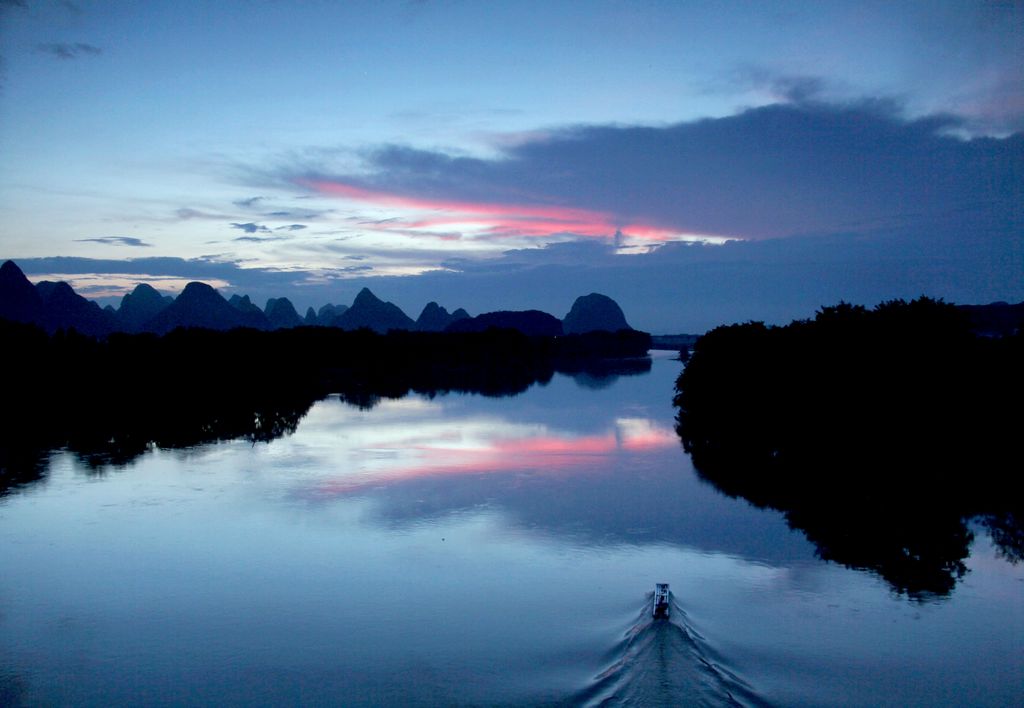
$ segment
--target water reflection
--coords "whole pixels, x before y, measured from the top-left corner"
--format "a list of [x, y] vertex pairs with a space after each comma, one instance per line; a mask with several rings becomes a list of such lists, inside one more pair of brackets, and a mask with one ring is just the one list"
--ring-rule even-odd
[[[1019, 689], [1019, 579], [983, 547], [966, 591], [940, 605], [911, 605], [894, 597], [876, 577], [817, 561], [803, 535], [788, 529], [782, 516], [724, 496], [694, 475], [673, 434], [669, 390], [679, 366], [656, 360], [653, 373], [594, 390], [563, 374], [513, 400], [471, 396], [409, 396], [362, 410], [333, 397], [314, 403], [292, 433], [264, 444], [243, 438], [176, 450], [152, 449], [115, 473], [97, 477], [71, 452], [52, 455], [47, 480], [0, 499], [0, 668], [0, 697], [35, 705], [207, 704], [518, 705], [599, 703], [792, 705], [936, 703], [955, 695], [968, 705], [1010, 703]], [[677, 593], [670, 624], [648, 621], [645, 594], [663, 580]]]
[[[406, 419], [397, 430], [375, 425], [371, 434], [358, 441], [346, 453], [372, 460], [361, 473], [346, 472], [336, 477], [317, 481], [307, 494], [317, 497], [346, 495], [426, 477], [461, 475], [492, 475], [510, 472], [542, 472], [549, 475], [568, 470], [595, 473], [631, 451], [650, 451], [676, 447], [672, 431], [645, 419], [615, 419], [607, 433], [599, 435], [574, 435], [566, 431], [553, 430], [542, 424], [519, 425], [496, 419], [444, 420], [442, 406], [418, 406], [424, 419], [418, 426]], [[410, 406], [401, 406], [407, 413]]]
[[301, 464], [302, 474], [292, 474], [287, 496], [313, 510], [358, 500], [370, 503], [364, 519], [387, 528], [405, 528], [460, 514], [485, 511], [501, 513], [508, 527], [581, 545], [606, 546], [667, 543], [777, 562], [812, 559], [811, 547], [798, 535], [788, 530], [780, 519], [724, 497], [686, 471], [687, 463], [667, 416], [668, 401], [661, 406], [642, 406], [618, 400], [615, 390], [584, 390], [562, 376], [529, 396], [534, 406], [515, 406], [519, 416], [504, 416], [486, 399], [462, 398], [431, 400], [416, 398], [382, 402], [371, 412], [358, 411], [335, 400], [322, 401], [312, 409], [296, 435], [277, 442], [273, 460], [290, 470]]
[[[47, 413], [47, 425], [37, 425], [31, 412], [3, 405], [0, 410], [0, 495], [44, 479], [51, 451], [61, 448], [69, 450], [89, 469], [99, 473], [109, 466], [125, 466], [154, 449], [183, 449], [216, 442], [240, 439], [263, 444], [293, 433], [313, 405], [334, 390], [333, 397], [364, 412], [372, 410], [383, 402], [400, 400], [412, 391], [431, 399], [457, 390], [498, 398], [519, 395], [535, 384], [546, 385], [554, 374], [553, 367], [510, 366], [499, 375], [491, 368], [481, 366], [464, 370], [458, 384], [437, 374], [414, 376], [411, 372], [395, 371], [368, 380], [343, 378], [329, 379], [316, 386], [289, 386], [273, 378], [239, 388], [235, 379], [205, 386], [194, 383], [184, 384], [171, 395], [149, 395], [135, 390], [130, 395], [86, 402], [80, 401]], [[620, 377], [649, 373], [652, 364], [648, 357], [630, 359], [574, 361], [558, 364], [581, 386], [603, 388], [612, 386]], [[32, 405], [45, 408], [45, 400], [33, 399]]]

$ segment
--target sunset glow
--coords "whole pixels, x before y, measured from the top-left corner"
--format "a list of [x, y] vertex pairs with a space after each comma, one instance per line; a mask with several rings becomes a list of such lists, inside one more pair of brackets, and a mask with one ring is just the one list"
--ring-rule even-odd
[[67, 273], [80, 293], [114, 307], [135, 283], [150, 282], [172, 294], [192, 280], [262, 303], [286, 296], [299, 311], [350, 302], [364, 286], [413, 316], [431, 301], [475, 314], [505, 309], [535, 309], [561, 315], [581, 293], [600, 292], [616, 300], [638, 330], [700, 333], [722, 323], [761, 320], [779, 324], [835, 301], [876, 302], [925, 294], [965, 304], [1024, 299], [1020, 254], [1021, 128], [1024, 124], [1020, 3], [785, 3], [721, 8], [709, 3], [534, 3], [318, 2], [169, 2], [0, 0], [0, 202], [3, 254], [34, 280]]
[[320, 179], [298, 179], [295, 183], [316, 193], [381, 207], [390, 207], [412, 215], [377, 225], [380, 230], [392, 228], [432, 230], [457, 228], [466, 231], [466, 237], [498, 238], [509, 237], [547, 237], [560, 234], [607, 238], [619, 231], [641, 241], [662, 243], [673, 240], [685, 240], [686, 236], [675, 230], [639, 222], [621, 223], [611, 213], [555, 205], [513, 204], [434, 199], [377, 191], [342, 182]]

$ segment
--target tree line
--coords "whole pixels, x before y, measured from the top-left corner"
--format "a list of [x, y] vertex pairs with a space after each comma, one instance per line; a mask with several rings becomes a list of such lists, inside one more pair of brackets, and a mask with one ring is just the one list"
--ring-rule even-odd
[[1024, 336], [984, 337], [974, 333], [967, 313], [948, 303], [923, 297], [912, 301], [893, 300], [871, 309], [845, 303], [820, 309], [814, 318], [775, 328], [755, 321], [716, 328], [697, 341], [690, 360], [676, 382], [677, 431], [699, 474], [728, 494], [784, 511], [791, 526], [803, 530], [824, 558], [879, 573], [897, 590], [914, 596], [948, 593], [965, 571], [973, 519], [988, 525], [1002, 553], [1013, 561], [1024, 556], [1021, 446]]
[[[292, 432], [313, 403], [332, 393], [357, 406], [371, 407], [382, 398], [399, 398], [411, 392], [434, 395], [450, 392], [470, 392], [493, 396], [514, 395], [560, 371], [571, 374], [589, 370], [603, 376], [633, 373], [649, 368], [649, 335], [635, 331], [597, 332], [553, 338], [531, 337], [510, 329], [476, 333], [376, 332], [307, 326], [273, 331], [178, 329], [165, 335], [116, 333], [100, 339], [63, 329], [51, 335], [32, 325], [0, 320], [0, 343], [8, 366], [0, 415], [0, 493], [15, 484], [39, 477], [48, 450], [65, 447], [92, 464], [126, 463], [152, 446], [181, 447], [238, 437], [262, 442]], [[626, 360], [609, 370], [609, 358]]]

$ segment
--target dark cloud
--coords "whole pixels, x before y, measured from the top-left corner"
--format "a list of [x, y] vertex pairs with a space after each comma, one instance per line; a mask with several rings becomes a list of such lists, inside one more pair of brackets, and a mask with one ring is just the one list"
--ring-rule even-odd
[[244, 223], [231, 222], [230, 226], [235, 229], [239, 229], [249, 234], [258, 233], [270, 233], [271, 230], [267, 227], [261, 224], [257, 224], [252, 222]]
[[40, 44], [36, 46], [37, 51], [51, 55], [64, 60], [68, 60], [86, 56], [94, 56], [102, 54], [102, 49], [94, 45], [78, 42], [76, 43], [54, 43]]
[[[1024, 135], [966, 140], [948, 134], [962, 123], [949, 115], [906, 121], [891, 102], [877, 101], [843, 105], [804, 102], [755, 108], [733, 116], [658, 127], [622, 126], [583, 126], [558, 130], [508, 148], [500, 160], [468, 157], [393, 145], [365, 153], [365, 170], [355, 174], [294, 170], [270, 178], [333, 180], [364, 189], [424, 200], [568, 206], [612, 213], [623, 224], [639, 222], [674, 228], [682, 232], [760, 239], [811, 233], [836, 233], [869, 224], [895, 226], [917, 224], [924, 229], [951, 213], [973, 212], [1020, 221], [1024, 200]], [[797, 99], [817, 91], [815, 79], [790, 79], [781, 88]]]
[[120, 245], [134, 247], [152, 247], [152, 245], [134, 237], [97, 237], [99, 238], [81, 239], [75, 239], [79, 242], [91, 242], [109, 245]]
[[231, 203], [241, 208], [251, 208], [266, 198], [261, 196], [249, 197], [251, 198], [237, 200]]
[[824, 77], [812, 75], [779, 74], [761, 66], [746, 66], [734, 73], [734, 84], [740, 87], [764, 91], [776, 98], [791, 103], [806, 103], [821, 99], [833, 87]]
[[243, 236], [232, 239], [233, 242], [251, 242], [258, 243], [289, 240], [284, 236], [256, 237], [258, 236]]
[[299, 209], [283, 210], [271, 211], [262, 215], [268, 218], [279, 219], [295, 219], [314, 220], [332, 212], [334, 210], [324, 210], [306, 209]]
[[[300, 231], [308, 228], [303, 224], [289, 224], [271, 228], [265, 225], [252, 222], [241, 223], [235, 222], [230, 223], [230, 228], [242, 230], [247, 234], [270, 234], [283, 231], [290, 232]], [[263, 241], [284, 240], [289, 237], [279, 235], [278, 236], [258, 237], [249, 236], [234, 239], [234, 241], [248, 241], [252, 242]]]
[[693, 85], [693, 90], [700, 94], [732, 98], [749, 94], [762, 97], [761, 104], [766, 97], [772, 103], [799, 103], [835, 101], [839, 97], [850, 97], [856, 95], [853, 89], [833, 77], [814, 74], [797, 74], [780, 72], [765, 65], [747, 63], [712, 73]]

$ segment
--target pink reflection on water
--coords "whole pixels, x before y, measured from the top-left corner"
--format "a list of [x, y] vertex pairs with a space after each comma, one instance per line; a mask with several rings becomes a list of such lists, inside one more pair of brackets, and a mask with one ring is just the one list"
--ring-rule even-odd
[[[465, 437], [449, 429], [439, 432], [429, 439], [420, 435], [409, 437], [406, 431], [397, 431], [393, 440], [354, 450], [356, 459], [373, 459], [378, 465], [375, 469], [353, 471], [340, 476], [320, 480], [301, 494], [313, 498], [329, 498], [355, 495], [370, 489], [420, 478], [462, 475], [482, 475], [515, 471], [568, 474], [589, 473], [603, 470], [620, 455], [647, 452], [679, 445], [678, 439], [671, 429], [657, 426], [650, 419], [618, 419], [613, 429], [603, 434], [578, 436], [544, 429], [534, 433], [510, 435], [498, 425]], [[394, 455], [394, 463], [379, 466], [381, 454]]]

